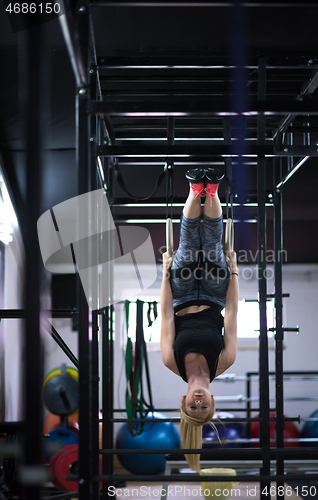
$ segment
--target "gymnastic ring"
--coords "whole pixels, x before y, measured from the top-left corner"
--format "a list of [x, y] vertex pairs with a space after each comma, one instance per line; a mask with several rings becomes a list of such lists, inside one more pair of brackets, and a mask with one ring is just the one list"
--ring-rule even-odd
[[166, 247], [168, 255], [170, 258], [172, 256], [174, 247], [173, 246], [173, 227], [171, 218], [167, 218], [166, 225]]
[[225, 232], [225, 254], [234, 250], [234, 227], [233, 222], [231, 218], [228, 218], [226, 223]]

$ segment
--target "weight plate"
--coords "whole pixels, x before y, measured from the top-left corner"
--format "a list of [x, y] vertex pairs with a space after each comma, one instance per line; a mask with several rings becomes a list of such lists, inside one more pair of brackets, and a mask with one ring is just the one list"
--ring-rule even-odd
[[[45, 386], [53, 377], [61, 375], [61, 368], [59, 367], [60, 368], [55, 368], [50, 371], [47, 375], [43, 384], [43, 389]], [[77, 368], [67, 367], [66, 371], [67, 375], [68, 375], [78, 381], [78, 377], [79, 377]]]
[[51, 480], [54, 486], [60, 491], [61, 491], [62, 486], [59, 484], [55, 475], [55, 464], [58, 457], [65, 451], [65, 447], [59, 450], [51, 457], [50, 462], [50, 472]]
[[[43, 434], [49, 434], [51, 430], [52, 430], [58, 427], [62, 427], [65, 426], [61, 424], [61, 417], [57, 415], [51, 414], [53, 413], [48, 413], [44, 419], [43, 424]], [[67, 421], [70, 422], [74, 422], [78, 423], [78, 411], [76, 414], [72, 414], [67, 416]]]
[[[67, 370], [67, 374], [72, 377], [78, 382], [79, 376], [78, 369], [72, 367], [68, 367]], [[74, 412], [69, 415], [76, 415], [78, 412], [78, 407]]]
[[49, 437], [45, 437], [45, 439], [43, 445], [43, 454], [44, 460], [48, 463], [49, 463], [53, 455], [58, 451], [59, 451], [65, 447], [63, 441], [59, 440], [55, 440], [51, 441]]
[[[72, 431], [78, 436], [79, 434], [79, 424], [76, 422], [75, 422], [68, 420], [67, 425], [67, 429], [71, 430]], [[60, 424], [56, 424], [52, 429], [53, 430], [60, 428], [61, 428], [61, 426]]]
[[[50, 465], [52, 468], [51, 475], [52, 481], [55, 487], [61, 491], [78, 491], [78, 481], [67, 481], [65, 478], [66, 475], [73, 474], [77, 474], [78, 452], [78, 445], [69, 445], [64, 448], [62, 453], [59, 454], [55, 460], [51, 459]], [[99, 460], [99, 469], [101, 475], [102, 473], [102, 458], [100, 455]], [[102, 482], [100, 482], [100, 487], [102, 490]]]
[[60, 368], [56, 368], [52, 370], [51, 370], [45, 379], [43, 385], [43, 390], [45, 386], [53, 377], [58, 376], [61, 374], [61, 370]]
[[78, 481], [66, 481], [65, 476], [71, 473], [71, 469], [72, 465], [78, 461], [78, 445], [69, 445], [64, 449], [64, 453], [58, 456], [56, 461], [54, 465], [54, 474], [56, 479], [56, 483], [60, 485], [60, 491], [78, 491]]
[[45, 438], [44, 449], [45, 451], [44, 455], [47, 462], [50, 462], [51, 458], [57, 450], [55, 446], [59, 446], [63, 448], [67, 445], [78, 444], [78, 438], [75, 432], [69, 429], [65, 428], [59, 428], [51, 431], [49, 437]]
[[43, 399], [45, 405], [50, 412], [59, 415], [67, 415], [75, 412], [78, 408], [78, 382], [73, 377], [66, 375], [58, 375], [47, 381], [43, 389]]

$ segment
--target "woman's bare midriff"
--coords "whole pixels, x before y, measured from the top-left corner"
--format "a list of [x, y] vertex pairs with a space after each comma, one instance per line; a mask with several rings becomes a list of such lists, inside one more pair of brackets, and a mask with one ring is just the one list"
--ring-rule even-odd
[[183, 309], [182, 309], [176, 313], [176, 315], [181, 316], [191, 313], [197, 313], [205, 309], [210, 308], [210, 306], [208, 305], [202, 305], [200, 306], [194, 305], [192, 306], [187, 307]]

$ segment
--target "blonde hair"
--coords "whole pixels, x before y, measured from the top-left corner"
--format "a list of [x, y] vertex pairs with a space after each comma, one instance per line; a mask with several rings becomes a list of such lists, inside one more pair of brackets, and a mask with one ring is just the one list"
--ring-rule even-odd
[[[187, 413], [185, 403], [185, 399], [183, 399], [181, 403], [181, 410], [180, 408], [181, 416], [180, 428], [182, 447], [186, 449], [197, 449], [202, 448], [202, 428], [203, 424], [210, 422], [210, 426], [211, 425], [218, 435], [215, 425], [209, 421], [213, 418], [215, 411], [215, 403], [212, 399], [212, 406], [210, 411], [204, 420], [189, 416]], [[200, 470], [200, 454], [185, 454], [185, 457], [189, 465], [194, 471], [199, 472]]]

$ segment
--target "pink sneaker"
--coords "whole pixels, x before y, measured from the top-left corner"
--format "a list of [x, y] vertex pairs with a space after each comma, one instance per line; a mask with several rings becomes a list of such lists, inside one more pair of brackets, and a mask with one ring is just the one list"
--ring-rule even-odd
[[191, 183], [190, 181], [190, 184], [191, 188], [195, 195], [195, 200], [198, 196], [202, 197], [205, 197], [206, 195], [205, 185], [204, 182], [195, 183]]
[[208, 183], [210, 184], [206, 184], [205, 188], [205, 192], [210, 198], [210, 205], [212, 208], [212, 198], [215, 197], [216, 194], [219, 186], [219, 184], [214, 184]]

